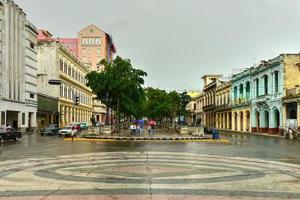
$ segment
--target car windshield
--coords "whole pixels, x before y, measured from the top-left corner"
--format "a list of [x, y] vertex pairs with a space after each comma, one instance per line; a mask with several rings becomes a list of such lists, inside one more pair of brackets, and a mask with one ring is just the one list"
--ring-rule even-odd
[[62, 128], [66, 130], [66, 129], [69, 130], [73, 128], [69, 126], [67, 127]]
[[51, 124], [47, 127], [50, 128], [57, 128], [59, 126], [55, 124]]

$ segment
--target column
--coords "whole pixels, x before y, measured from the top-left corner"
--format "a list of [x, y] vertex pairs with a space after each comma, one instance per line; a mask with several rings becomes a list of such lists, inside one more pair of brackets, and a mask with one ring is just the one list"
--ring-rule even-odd
[[235, 121], [235, 120], [234, 116], [235, 118], [234, 112], [231, 112], [231, 120], [232, 118], [231, 123], [232, 130], [235, 130], [235, 123], [234, 125]]
[[[298, 128], [300, 125], [300, 103], [298, 100], [297, 105], [297, 114]], [[281, 117], [280, 121], [280, 125], [282, 121], [285, 121], [285, 118], [282, 119]]]
[[245, 111], [243, 111], [243, 130], [242, 131], [246, 132], [248, 127], [247, 118], [247, 112]]
[[241, 127], [240, 124], [241, 126], [240, 121], [240, 112], [237, 112], [237, 121], [236, 119], [237, 123], [237, 127], [236, 127], [238, 131], [241, 131]]

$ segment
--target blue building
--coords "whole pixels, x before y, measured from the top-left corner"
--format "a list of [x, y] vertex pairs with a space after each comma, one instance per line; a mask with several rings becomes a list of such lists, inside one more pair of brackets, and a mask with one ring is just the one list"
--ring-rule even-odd
[[232, 130], [238, 131], [249, 132], [250, 132], [251, 120], [250, 114], [251, 86], [251, 72], [252, 68], [249, 68], [240, 73], [233, 76], [232, 79], [232, 89], [231, 87], [232, 95], [232, 126]]
[[281, 127], [283, 122], [282, 117], [282, 98], [284, 95], [283, 81], [284, 57], [285, 56], [281, 55], [277, 57], [268, 61], [262, 61], [258, 67], [253, 68], [251, 81], [253, 86], [251, 91], [252, 95], [251, 105], [252, 121], [252, 132], [259, 132], [275, 134], [279, 133], [279, 127]]

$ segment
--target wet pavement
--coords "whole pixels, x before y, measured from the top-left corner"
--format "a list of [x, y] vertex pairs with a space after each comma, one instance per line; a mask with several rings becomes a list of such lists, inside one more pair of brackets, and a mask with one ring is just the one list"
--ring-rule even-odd
[[130, 199], [277, 199], [300, 199], [300, 140], [289, 140], [263, 136], [223, 133], [222, 137], [230, 140], [230, 144], [216, 144], [193, 142], [163, 141], [152, 141], [138, 142], [132, 141], [110, 142], [66, 141], [56, 136], [24, 135], [22, 142], [11, 142], [0, 146], [0, 197], [4, 199]]

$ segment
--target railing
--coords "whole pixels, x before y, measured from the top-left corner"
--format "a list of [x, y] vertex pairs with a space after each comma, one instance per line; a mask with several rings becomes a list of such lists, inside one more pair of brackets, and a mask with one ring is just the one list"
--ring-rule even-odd
[[216, 106], [215, 110], [217, 111], [221, 110], [230, 109], [232, 106], [230, 103], [229, 104], [225, 104], [217, 106]]
[[233, 105], [231, 106], [236, 106], [249, 105], [250, 104], [250, 100], [246, 98], [241, 98], [237, 99], [233, 101]]

